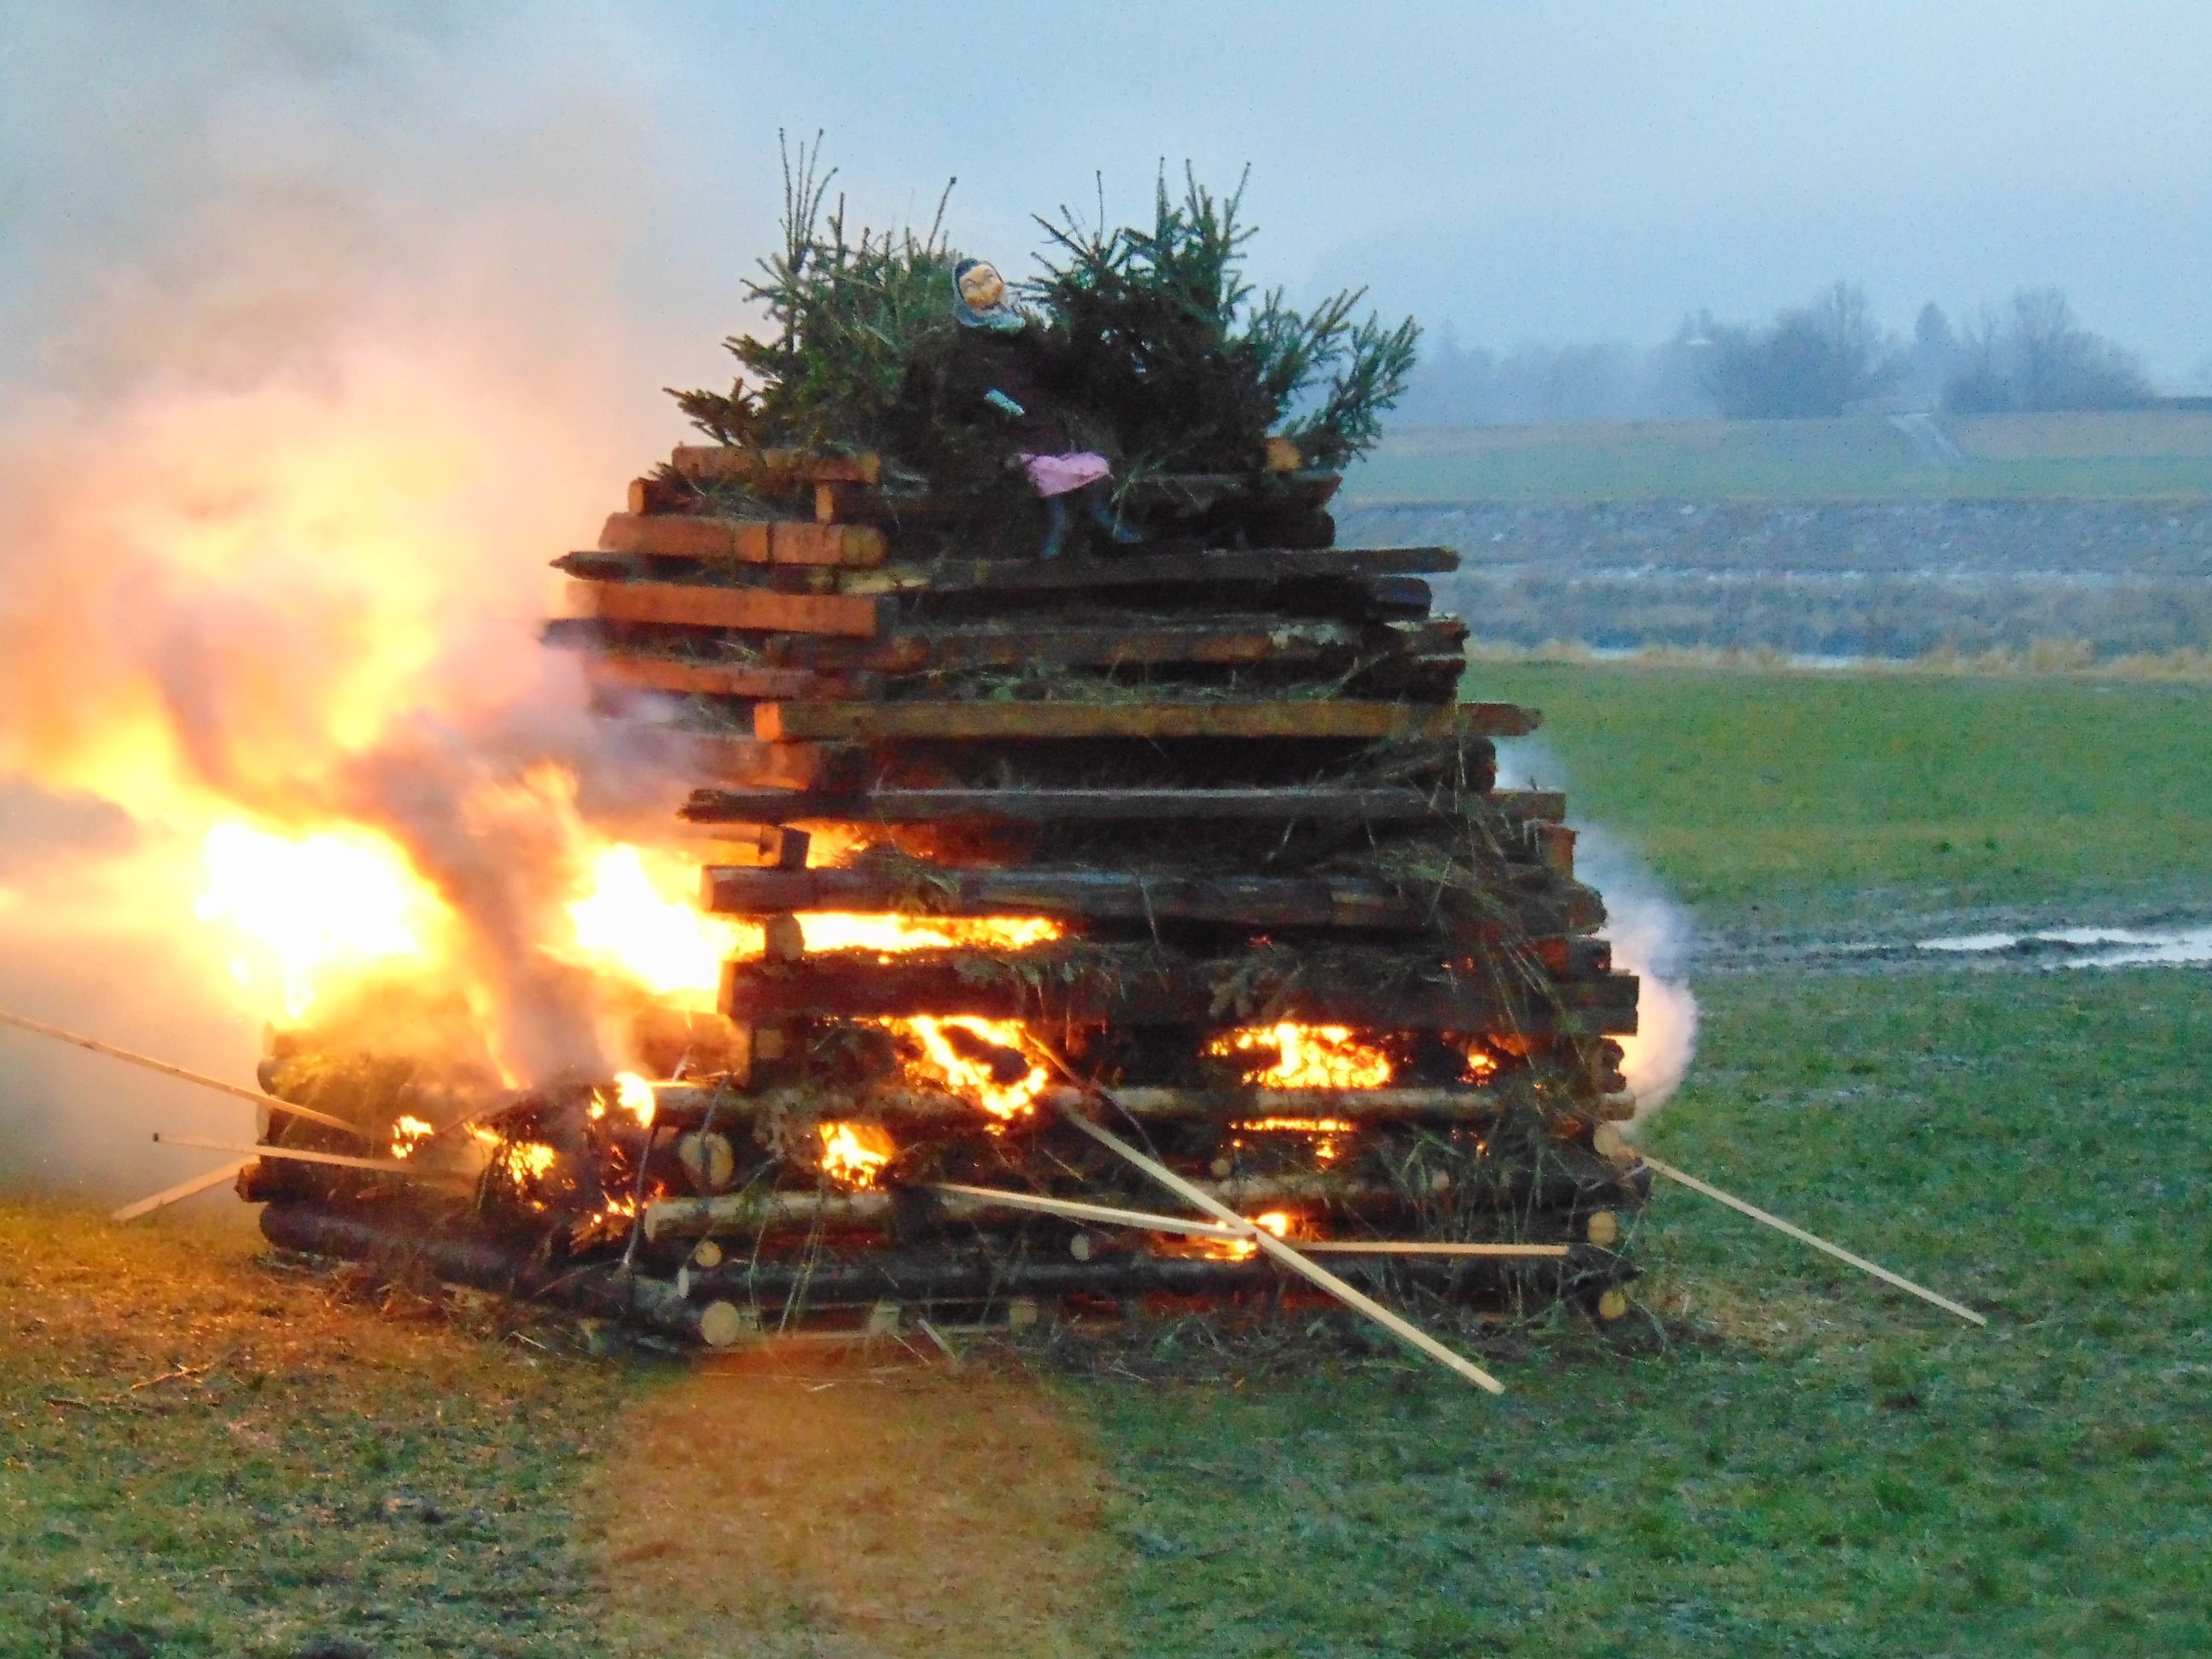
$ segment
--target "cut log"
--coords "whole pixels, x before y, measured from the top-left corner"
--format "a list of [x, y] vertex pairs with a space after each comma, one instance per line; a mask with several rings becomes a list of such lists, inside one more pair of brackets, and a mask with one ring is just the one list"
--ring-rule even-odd
[[[951, 915], [1036, 914], [1139, 921], [1170, 919], [1231, 922], [1265, 927], [1412, 929], [1419, 922], [1414, 906], [1381, 883], [1339, 878], [1156, 876], [1017, 867], [933, 872], [922, 896], [927, 913]], [[703, 908], [718, 914], [751, 915], [812, 910], [884, 912], [913, 908], [914, 883], [874, 870], [846, 868], [781, 872], [711, 866], [704, 872]]]
[[750, 630], [774, 630], [865, 637], [882, 633], [888, 621], [884, 602], [872, 598], [838, 594], [787, 594], [763, 588], [665, 582], [586, 580], [570, 584], [572, 599], [601, 621]]
[[1295, 583], [1451, 572], [1458, 568], [1458, 554], [1447, 547], [1386, 549], [1276, 549], [1249, 551], [1132, 554], [1106, 559], [1001, 560], [946, 559], [930, 565], [902, 565], [848, 574], [840, 590], [853, 594], [993, 592], [1044, 594], [1057, 592], [1079, 592], [1217, 583], [1259, 591]]
[[879, 742], [904, 740], [1126, 738], [1161, 740], [1282, 738], [1319, 739], [1413, 740], [1525, 734], [1537, 726], [1535, 712], [1510, 704], [1486, 702], [1434, 708], [1399, 703], [1305, 699], [1265, 702], [947, 702], [762, 704], [754, 710], [755, 736], [765, 741], [815, 739]]
[[281, 1201], [265, 1206], [259, 1222], [264, 1237], [281, 1248], [343, 1259], [388, 1262], [396, 1272], [419, 1262], [441, 1279], [493, 1292], [534, 1297], [598, 1317], [616, 1319], [713, 1347], [738, 1340], [749, 1322], [738, 1309], [716, 1296], [689, 1300], [669, 1281], [622, 1272], [614, 1267], [544, 1266], [508, 1243], [453, 1225], [429, 1228], [403, 1216], [385, 1219], [348, 1214], [317, 1204]]
[[[1115, 1090], [1115, 1100], [1133, 1116], [1146, 1121], [1171, 1122], [1206, 1119], [1243, 1126], [1340, 1119], [1364, 1126], [1403, 1121], [1457, 1124], [1488, 1121], [1506, 1104], [1500, 1091], [1474, 1087], [1280, 1090], [1233, 1088], [1216, 1090], [1125, 1087]], [[854, 1114], [897, 1130], [969, 1132], [1000, 1124], [965, 1096], [893, 1085], [854, 1097]], [[680, 1127], [703, 1121], [711, 1102], [718, 1123], [742, 1124], [785, 1109], [817, 1104], [805, 1091], [716, 1095], [712, 1085], [656, 1084], [657, 1121]], [[1038, 1097], [1041, 1109], [1078, 1098], [1071, 1090], [1050, 1089]]]
[[[1453, 794], [1406, 787], [1190, 788], [1069, 789], [1053, 788], [881, 790], [861, 793], [697, 790], [682, 810], [682, 816], [695, 823], [776, 823], [810, 820], [910, 823], [968, 821], [1014, 823], [1151, 823], [1185, 821], [1412, 823], [1449, 815], [1456, 806]], [[1512, 817], [1551, 818], [1564, 815], [1565, 795], [1549, 791], [1500, 792], [1474, 797]]]
[[915, 951], [884, 962], [871, 952], [823, 952], [785, 965], [735, 962], [725, 965], [721, 1012], [740, 1022], [963, 1014], [994, 1018], [1039, 1018], [1132, 1024], [1222, 1024], [1289, 1019], [1386, 1030], [1425, 1029], [1531, 1036], [1630, 1034], [1635, 1030], [1637, 979], [1626, 974], [1551, 985], [1540, 993], [1511, 981], [1353, 982], [1333, 972], [1322, 984], [1294, 979], [1272, 985], [1240, 983], [1235, 1005], [1223, 1006], [1220, 981], [1236, 974], [1228, 965], [1161, 959], [1109, 972], [1102, 968], [1063, 979], [1052, 946], [1006, 957], [986, 951]]
[[793, 520], [739, 520], [691, 514], [611, 514], [599, 539], [601, 551], [720, 562], [866, 568], [883, 564], [889, 548], [884, 532], [872, 526]]
[[789, 448], [751, 448], [727, 446], [678, 446], [672, 451], [672, 465], [684, 477], [702, 481], [723, 481], [783, 489], [823, 483], [850, 483], [874, 486], [882, 481], [881, 457], [868, 453], [840, 454]]

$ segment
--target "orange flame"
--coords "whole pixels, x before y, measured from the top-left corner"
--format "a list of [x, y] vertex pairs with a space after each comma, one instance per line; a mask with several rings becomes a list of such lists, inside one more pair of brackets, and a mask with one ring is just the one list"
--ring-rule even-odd
[[317, 997], [317, 981], [346, 972], [430, 957], [447, 925], [449, 914], [442, 899], [415, 871], [398, 845], [374, 831], [350, 826], [289, 838], [238, 819], [225, 819], [209, 829], [200, 848], [205, 884], [193, 908], [198, 920], [229, 937], [231, 975], [250, 992], [267, 983], [289, 1020], [301, 1018]]
[[917, 1016], [884, 1020], [890, 1029], [911, 1035], [921, 1047], [930, 1082], [970, 1099], [1002, 1123], [1032, 1114], [1035, 1101], [1051, 1080], [1043, 1066], [1032, 1060], [1026, 1073], [1013, 1082], [1000, 1082], [989, 1063], [962, 1053], [946, 1035], [948, 1030], [960, 1030], [990, 1045], [1021, 1055], [1027, 1054], [1026, 1033], [1019, 1022], [969, 1016]]
[[849, 1188], [867, 1188], [875, 1185], [884, 1168], [889, 1164], [897, 1150], [889, 1135], [877, 1125], [835, 1121], [817, 1126], [823, 1146], [820, 1168], [833, 1182]]
[[394, 1158], [405, 1158], [435, 1133], [434, 1126], [426, 1121], [410, 1115], [402, 1115], [395, 1122], [392, 1133], [391, 1154]]
[[1223, 1033], [1207, 1044], [1206, 1054], [1217, 1056], [1274, 1054], [1273, 1061], [1246, 1069], [1243, 1079], [1252, 1086], [1279, 1089], [1370, 1089], [1385, 1086], [1394, 1075], [1391, 1061], [1380, 1049], [1355, 1039], [1350, 1028], [1339, 1025], [1305, 1025], [1285, 1020], [1267, 1027], [1241, 1028]]

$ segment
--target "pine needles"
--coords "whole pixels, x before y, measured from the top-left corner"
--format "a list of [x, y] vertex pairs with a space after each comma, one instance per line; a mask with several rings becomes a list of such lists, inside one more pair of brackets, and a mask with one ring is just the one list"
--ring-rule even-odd
[[[1244, 185], [1217, 197], [1188, 170], [1180, 198], [1159, 179], [1151, 224], [1108, 229], [1103, 213], [1089, 227], [1064, 208], [1059, 223], [1039, 219], [1048, 240], [1041, 277], [1021, 289], [1037, 374], [1066, 424], [1106, 451], [1123, 479], [1149, 472], [1258, 473], [1270, 434], [1289, 436], [1307, 466], [1338, 468], [1370, 447], [1411, 373], [1419, 331], [1413, 321], [1353, 320], [1363, 290], [1341, 292], [1306, 313], [1287, 306], [1279, 289], [1260, 295], [1241, 273], [1253, 229], [1239, 219]], [[962, 391], [962, 359], [975, 350], [951, 313], [955, 252], [944, 233], [945, 198], [927, 231], [850, 229], [817, 137], [784, 153], [783, 244], [744, 289], [768, 314], [767, 337], [736, 336], [725, 342], [742, 371], [728, 392], [672, 392], [687, 416], [717, 441], [740, 446], [873, 450], [945, 493], [973, 495], [1005, 488], [1009, 445], [1003, 419]]]

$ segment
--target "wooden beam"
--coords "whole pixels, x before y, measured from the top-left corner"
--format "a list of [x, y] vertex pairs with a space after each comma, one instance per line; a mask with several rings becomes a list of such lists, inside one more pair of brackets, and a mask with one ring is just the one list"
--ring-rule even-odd
[[852, 593], [969, 592], [1053, 593], [1201, 584], [1228, 584], [1262, 590], [1291, 583], [1454, 572], [1459, 566], [1458, 554], [1447, 547], [1384, 549], [1280, 549], [1123, 555], [1114, 558], [985, 560], [948, 558], [932, 564], [896, 566], [850, 573], [841, 581], [841, 591]]
[[600, 621], [756, 630], [773, 630], [865, 637], [884, 633], [888, 619], [883, 600], [842, 594], [788, 594], [757, 587], [660, 582], [584, 580], [570, 584], [571, 597]]
[[[1219, 1006], [1216, 968], [1195, 962], [1158, 963], [1114, 976], [1103, 972], [1060, 979], [1048, 949], [1023, 953], [1017, 960], [1034, 964], [1034, 978], [1019, 976], [1006, 961], [982, 951], [919, 951], [883, 961], [873, 952], [823, 952], [787, 963], [733, 962], [725, 965], [720, 1011], [742, 1024], [811, 1018], [873, 1018], [960, 1014], [994, 1018], [1048, 1018], [1139, 1024], [1235, 1025], [1241, 1018]], [[1638, 979], [1624, 974], [1549, 984], [1540, 991], [1508, 981], [1427, 980], [1387, 984], [1347, 973], [1250, 988], [1249, 1005], [1272, 1018], [1340, 1024], [1375, 1030], [1437, 1030], [1537, 1035], [1623, 1035], [1635, 1031]]]
[[876, 486], [881, 482], [882, 458], [870, 453], [840, 454], [789, 448], [751, 448], [726, 446], [678, 446], [671, 454], [674, 470], [689, 478], [787, 486], [820, 483], [854, 483]]
[[595, 686], [690, 695], [779, 701], [843, 700], [872, 696], [877, 689], [873, 676], [817, 673], [808, 670], [770, 667], [740, 662], [710, 662], [650, 652], [597, 650], [585, 659], [586, 678]]
[[1503, 702], [1432, 707], [1382, 702], [1289, 698], [1273, 702], [1189, 701], [1137, 702], [863, 702], [759, 705], [754, 711], [755, 735], [763, 740], [824, 739], [853, 741], [1136, 738], [1154, 740], [1284, 738], [1303, 739], [1437, 739], [1527, 733], [1537, 725], [1535, 712]]
[[[1320, 787], [1196, 789], [1158, 788], [1097, 789], [1012, 788], [889, 789], [853, 793], [702, 790], [693, 793], [681, 815], [694, 823], [783, 823], [809, 820], [903, 823], [969, 821], [1012, 823], [1152, 823], [1162, 821], [1411, 823], [1450, 816], [1456, 802], [1452, 793], [1403, 787]], [[1565, 796], [1553, 791], [1501, 791], [1465, 798], [1489, 805], [1510, 817], [1554, 819], [1565, 814]]]
[[691, 742], [700, 759], [719, 779], [754, 790], [802, 792], [831, 789], [851, 785], [866, 766], [866, 750], [849, 744], [766, 743], [756, 739], [698, 735]]
[[1350, 659], [1365, 650], [1377, 654], [1418, 654], [1429, 642], [1413, 639], [1373, 641], [1367, 628], [1337, 621], [1220, 616], [1180, 623], [1133, 619], [1119, 625], [1076, 620], [1045, 627], [997, 622], [977, 624], [910, 623], [874, 643], [795, 639], [769, 643], [771, 659], [811, 667], [866, 669], [897, 672], [1039, 665], [1084, 667], [1185, 664], [1230, 665]]
[[374, 1139], [369, 1131], [347, 1120], [272, 1096], [259, 1089], [249, 1089], [86, 1036], [14, 1013], [0, 1011], [1, 1024], [253, 1103], [270, 1111], [285, 1113], [300, 1119], [344, 1133], [365, 1141]]
[[239, 1172], [257, 1164], [257, 1158], [235, 1158], [204, 1173], [116, 1209], [107, 1217], [111, 1223], [124, 1224], [156, 1210], [234, 1180]]
[[301, 1148], [238, 1143], [200, 1137], [156, 1132], [151, 1137], [155, 1143], [246, 1155], [258, 1159], [307, 1163], [402, 1177], [413, 1181], [473, 1185], [473, 1176], [448, 1166], [434, 1165], [411, 1159], [374, 1158], [325, 1152]]
[[[1123, 1087], [1115, 1091], [1116, 1100], [1135, 1118], [1167, 1122], [1195, 1119], [1243, 1124], [1275, 1119], [1313, 1120], [1341, 1119], [1361, 1124], [1399, 1121], [1477, 1121], [1492, 1118], [1510, 1102], [1507, 1091], [1466, 1085], [1455, 1087], [1273, 1090], [1237, 1087], [1218, 1088]], [[808, 1097], [775, 1090], [755, 1092], [721, 1088], [714, 1083], [654, 1084], [658, 1121], [688, 1126], [702, 1121], [711, 1106], [718, 1123], [741, 1124], [773, 1112], [811, 1104]], [[949, 1092], [898, 1087], [876, 1090], [856, 1097], [854, 1113], [896, 1127], [974, 1129], [988, 1120], [972, 1098]], [[1065, 1091], [1047, 1090], [1038, 1101], [1041, 1108], [1052, 1107]]]
[[727, 520], [702, 514], [611, 514], [599, 538], [601, 551], [690, 559], [704, 562], [866, 568], [882, 565], [889, 550], [884, 532], [872, 526], [787, 520], [771, 521]]
[[[1198, 877], [1015, 867], [932, 871], [923, 896], [930, 913], [953, 915], [1036, 914], [1139, 921], [1158, 919], [1233, 922], [1255, 926], [1412, 929], [1420, 921], [1414, 906], [1382, 883], [1350, 879], [1238, 876]], [[790, 872], [711, 866], [703, 872], [703, 908], [716, 914], [761, 915], [797, 911], [887, 912], [909, 908], [916, 890], [912, 880], [866, 868], [829, 868]]]

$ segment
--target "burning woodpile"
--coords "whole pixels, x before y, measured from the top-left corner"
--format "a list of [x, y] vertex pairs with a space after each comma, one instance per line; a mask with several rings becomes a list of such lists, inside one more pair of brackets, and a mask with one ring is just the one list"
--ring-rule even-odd
[[[550, 624], [612, 713], [650, 696], [692, 732], [711, 777], [683, 812], [702, 834], [702, 908], [750, 924], [712, 1015], [649, 1008], [637, 1034], [654, 1073], [479, 1101], [484, 1084], [337, 1061], [305, 1038], [278, 1039], [263, 1079], [274, 1094], [376, 1129], [370, 1139], [276, 1109], [269, 1139], [287, 1150], [246, 1181], [277, 1243], [354, 1255], [410, 1244], [447, 1277], [533, 1289], [715, 1343], [823, 1310], [948, 1310], [1279, 1295], [1274, 1264], [1216, 1223], [1170, 1231], [1153, 1183], [1074, 1121], [1109, 1102], [1113, 1125], [1218, 1203], [1394, 1297], [1502, 1305], [1568, 1295], [1612, 1314], [1632, 1267], [1611, 1246], [1644, 1188], [1599, 1146], [1601, 1125], [1631, 1113], [1613, 1036], [1635, 1029], [1636, 980], [1612, 970], [1597, 895], [1577, 881], [1559, 796], [1494, 788], [1494, 738], [1534, 729], [1531, 710], [1456, 701], [1463, 624], [1431, 613], [1425, 575], [1452, 567], [1437, 549], [1337, 550], [1324, 507], [1336, 476], [1311, 469], [1153, 479], [1122, 507], [1142, 541], [1034, 557], [967, 558], [955, 507], [886, 488], [876, 459], [695, 447], [637, 486], [593, 551], [565, 556], [581, 615]], [[720, 492], [732, 486], [785, 518], [734, 518]]]
[[[1219, 1307], [1325, 1291], [1489, 1387], [1492, 1381], [1377, 1303], [1505, 1308], [1571, 1298], [1613, 1318], [1633, 1269], [1614, 1247], [1649, 1179], [1612, 1128], [1632, 1111], [1615, 1037], [1636, 1030], [1638, 981], [1613, 969], [1558, 794], [1496, 789], [1496, 739], [1534, 730], [1533, 710], [1458, 701], [1466, 626], [1430, 608], [1447, 550], [1338, 548], [1328, 503], [1411, 370], [1414, 327], [1354, 321], [1349, 292], [1303, 315], [1241, 281], [1237, 198], [1162, 189], [1150, 226], [1054, 228], [1043, 277], [1021, 290], [929, 234], [849, 238], [808, 153], [787, 173], [786, 246], [751, 286], [773, 334], [729, 343], [751, 382], [678, 398], [708, 437], [634, 484], [593, 549], [560, 557], [575, 602], [545, 638], [577, 656], [610, 730], [681, 744], [698, 786], [682, 811], [701, 899], [658, 934], [640, 848], [609, 842], [594, 856], [568, 963], [627, 986], [627, 1031], [549, 1049], [625, 1054], [619, 1076], [536, 1064], [526, 1085], [480, 1046], [386, 1043], [380, 1034], [420, 1016], [397, 994], [274, 1034], [260, 1081], [275, 1100], [240, 1184], [277, 1243], [347, 1256], [406, 1253], [447, 1279], [524, 1291], [718, 1346], [795, 1319], [1115, 1308], [1158, 1298]], [[574, 799], [544, 787], [499, 792], [507, 826]]]

